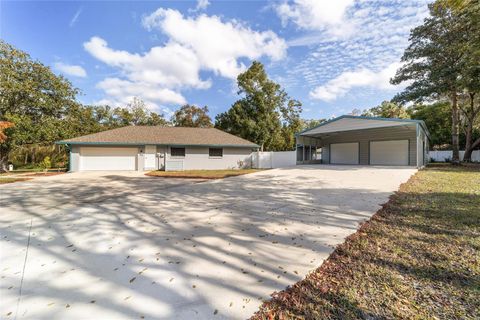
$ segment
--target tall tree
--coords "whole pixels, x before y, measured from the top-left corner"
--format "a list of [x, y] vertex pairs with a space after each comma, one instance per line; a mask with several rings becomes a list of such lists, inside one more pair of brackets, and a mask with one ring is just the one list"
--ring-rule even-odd
[[[5, 130], [14, 126], [14, 123], [6, 121], [0, 121], [0, 144], [2, 144], [6, 142], [8, 138], [6, 132], [5, 134]], [[1, 159], [0, 160], [0, 172], [6, 172], [7, 170], [6, 163], [7, 165], [7, 154], [0, 154]]]
[[263, 66], [260, 62], [254, 61], [248, 70], [241, 74], [237, 77], [238, 93], [242, 98], [235, 102], [229, 110], [216, 116], [215, 126], [226, 131], [240, 136], [258, 144], [265, 150], [281, 150], [293, 148], [294, 131], [299, 129], [301, 124], [299, 116], [301, 112], [301, 103], [290, 98], [280, 85], [269, 79], [265, 71]]
[[361, 116], [379, 117], [388, 118], [393, 118], [408, 119], [409, 115], [406, 109], [401, 105], [394, 102], [387, 101], [383, 101], [380, 105], [364, 111]]
[[203, 108], [192, 105], [186, 104], [176, 111], [175, 112], [172, 118], [172, 122], [174, 126], [187, 127], [205, 127], [203, 128], [213, 127], [212, 121], [208, 113], [209, 111], [207, 106], [204, 106]]
[[394, 98], [395, 101], [418, 101], [436, 99], [448, 96], [451, 102], [453, 163], [459, 163], [459, 145], [458, 96], [461, 86], [459, 81], [462, 70], [462, 59], [465, 53], [465, 48], [470, 40], [470, 27], [458, 12], [448, 1], [438, 1], [429, 5], [430, 16], [424, 20], [424, 24], [413, 29], [410, 35], [410, 44], [405, 51], [401, 60], [405, 64], [397, 72], [395, 76], [391, 81], [394, 85], [407, 81], [412, 81], [405, 90]]
[[444, 1], [452, 2], [453, 9], [461, 16], [464, 23], [467, 24], [469, 32], [469, 40], [466, 44], [464, 49], [465, 53], [462, 59], [462, 71], [460, 79], [460, 83], [463, 89], [459, 98], [459, 106], [461, 127], [465, 136], [465, 151], [463, 161], [467, 162], [471, 161], [472, 152], [475, 148], [480, 147], [480, 56], [480, 1], [445, 0]]
[[465, 151], [463, 161], [470, 162], [471, 160], [472, 153], [474, 149], [480, 147], [480, 91], [470, 91], [461, 95], [459, 101], [461, 127], [465, 136]]
[[451, 147], [451, 108], [448, 100], [446, 101], [441, 101], [430, 104], [416, 104], [407, 109], [411, 119], [422, 120], [424, 121], [430, 133], [430, 143], [433, 149], [441, 149]]
[[134, 97], [130, 103], [128, 103], [126, 107], [119, 110], [122, 110], [118, 113], [125, 118], [120, 121], [126, 123], [129, 125], [145, 125], [149, 126], [154, 125], [160, 125], [162, 126], [167, 124], [167, 122], [164, 118], [163, 114], [159, 114], [155, 112], [149, 110], [146, 104], [143, 100], [138, 97]]
[[61, 131], [63, 117], [79, 105], [75, 99], [78, 91], [70, 82], [61, 76], [55, 75], [50, 69], [39, 62], [31, 59], [29, 55], [0, 40], [0, 121], [8, 121], [14, 123], [14, 127], [7, 129], [9, 138], [0, 145], [0, 156], [1, 166], [5, 167], [5, 162], [10, 152], [21, 144], [45, 142], [51, 142], [65, 137], [65, 133]]
[[150, 111], [143, 100], [135, 96], [125, 107], [118, 107], [109, 113], [110, 109], [107, 105], [103, 109], [97, 107], [97, 112], [100, 112], [99, 116], [106, 117], [110, 123], [104, 130], [117, 127], [133, 125], [134, 126], [163, 126], [169, 124], [164, 118], [163, 114], [159, 114], [155, 112]]
[[301, 107], [302, 105], [300, 101], [294, 99], [290, 99], [285, 106], [280, 107], [282, 126], [281, 133], [282, 139], [280, 143], [279, 141], [280, 150], [294, 150], [296, 141], [295, 138], [295, 134], [301, 131], [303, 123], [300, 117], [301, 111], [302, 111]]
[[327, 119], [303, 119], [302, 118], [301, 123], [302, 121], [301, 130], [305, 130], [314, 128], [327, 121]]

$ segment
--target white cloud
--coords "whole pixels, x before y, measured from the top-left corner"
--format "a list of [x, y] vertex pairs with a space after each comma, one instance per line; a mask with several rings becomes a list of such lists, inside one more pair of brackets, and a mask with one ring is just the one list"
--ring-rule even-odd
[[211, 79], [202, 79], [200, 75], [201, 71], [209, 71], [232, 80], [247, 67], [239, 60], [243, 58], [251, 60], [265, 56], [277, 61], [285, 56], [287, 47], [284, 40], [271, 31], [257, 32], [237, 21], [222, 21], [220, 17], [202, 14], [196, 17], [185, 17], [177, 10], [160, 8], [151, 14], [143, 18], [143, 26], [149, 30], [159, 31], [169, 37], [163, 46], [155, 46], [143, 53], [133, 53], [123, 50], [112, 49], [105, 40], [99, 37], [93, 37], [88, 41], [84, 43], [85, 50], [99, 60], [119, 71], [120, 76], [105, 79], [96, 86], [108, 96], [103, 100], [118, 103], [125, 103], [134, 96], [138, 96], [156, 107], [160, 107], [164, 104], [182, 104], [187, 101], [180, 92], [184, 89], [206, 89], [212, 87]]
[[166, 104], [183, 104], [187, 101], [179, 91], [187, 87], [201, 89], [205, 89], [211, 86], [210, 80], [201, 80], [199, 76], [200, 68], [198, 60], [192, 51], [177, 44], [171, 42], [162, 47], [154, 47], [144, 54], [131, 53], [127, 51], [111, 49], [103, 38], [93, 37], [83, 45], [85, 50], [99, 60], [110, 66], [118, 68], [121, 75], [126, 79], [114, 78], [107, 78], [97, 84], [97, 88], [101, 89], [106, 93], [106, 98], [99, 102], [115, 105], [123, 105], [129, 102], [134, 96], [142, 98], [147, 104], [155, 109], [160, 109]]
[[392, 63], [385, 68], [377, 72], [364, 68], [357, 70], [344, 72], [337, 77], [329, 81], [324, 85], [319, 86], [310, 92], [310, 97], [314, 99], [321, 100], [329, 102], [345, 95], [351, 89], [359, 87], [368, 87], [383, 90], [390, 90], [395, 88], [389, 82], [390, 78], [394, 76], [396, 70], [400, 67], [400, 63]]
[[133, 54], [126, 51], [111, 49], [103, 38], [96, 37], [92, 37], [88, 42], [84, 43], [84, 48], [93, 56], [99, 60], [111, 66], [120, 68], [122, 72], [130, 81], [155, 85], [159, 85], [167, 88], [172, 88], [191, 87], [201, 89], [209, 88], [211, 84], [210, 81], [204, 81], [199, 78], [200, 65], [196, 56], [193, 51], [178, 44], [173, 42], [168, 43], [162, 47], [154, 47], [144, 54]]
[[197, 4], [195, 9], [196, 11], [205, 10], [210, 4], [209, 0], [197, 0]]
[[216, 74], [232, 79], [246, 69], [245, 65], [237, 60], [241, 58], [247, 58], [251, 60], [266, 56], [274, 60], [279, 60], [285, 57], [287, 46], [284, 40], [280, 38], [272, 31], [265, 31], [261, 32], [255, 31], [235, 20], [224, 22], [220, 17], [203, 14], [195, 18], [184, 17], [178, 10], [160, 8], [142, 20], [144, 25], [149, 30], [156, 29], [167, 35], [173, 41], [193, 51], [197, 57], [203, 69], [212, 71]]
[[65, 64], [61, 62], [58, 62], [54, 64], [55, 69], [67, 75], [78, 77], [83, 77], [81, 78], [87, 77], [87, 74], [84, 68], [80, 66], [76, 65], [71, 65]]
[[351, 33], [354, 28], [352, 22], [346, 19], [346, 12], [349, 7], [353, 5], [354, 0], [338, 0], [332, 1], [310, 0], [293, 0], [293, 2], [283, 2], [275, 7], [277, 14], [281, 19], [284, 26], [290, 21], [296, 24], [299, 28], [307, 30], [327, 30], [331, 35], [342, 36]]
[[165, 88], [159, 88], [154, 84], [146, 82], [136, 82], [114, 78], [106, 78], [97, 84], [97, 88], [104, 90], [108, 97], [108, 100], [114, 105], [124, 105], [131, 101], [135, 97], [141, 97], [147, 104], [158, 108], [161, 104], [182, 104], [186, 103], [185, 97], [173, 90]]
[[[391, 89], [392, 94], [401, 87], [389, 87], [387, 79], [384, 86], [375, 84], [363, 85], [359, 79], [355, 79], [355, 75], [364, 79], [371, 79], [372, 74], [377, 75], [399, 61], [407, 45], [410, 29], [422, 23], [423, 19], [428, 15], [427, 0], [355, 0], [355, 3], [347, 8], [342, 19], [350, 21], [355, 27], [353, 33], [346, 37], [333, 37], [328, 28], [320, 30], [303, 30], [298, 38], [288, 40], [289, 46], [309, 46], [305, 54], [298, 55], [293, 63], [284, 63], [285, 77], [292, 88], [302, 88], [308, 85], [311, 89], [310, 99], [330, 101], [346, 95], [348, 99], [360, 99], [373, 96], [384, 90]], [[366, 90], [352, 90], [362, 86]], [[344, 83], [339, 82], [334, 79], [341, 79]], [[389, 90], [382, 94], [390, 94]]]

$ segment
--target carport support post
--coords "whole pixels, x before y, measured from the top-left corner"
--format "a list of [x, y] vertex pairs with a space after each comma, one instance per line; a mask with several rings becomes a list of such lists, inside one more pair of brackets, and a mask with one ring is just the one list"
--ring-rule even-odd
[[71, 165], [72, 160], [71, 149], [70, 145], [67, 144], [65, 145], [68, 150], [69, 154], [68, 168], [68, 172], [71, 172], [71, 168], [72, 164]]
[[303, 142], [302, 146], [303, 146], [302, 150], [303, 150], [302, 160], [302, 164], [305, 164], [306, 146], [305, 148], [305, 138], [303, 138]]
[[[419, 150], [420, 135], [419, 125], [417, 122], [416, 127], [416, 145], [415, 149], [416, 155], [416, 162], [415, 167], [419, 168], [419, 154], [418, 150]], [[409, 158], [409, 165], [411, 165], [410, 160], [410, 155]], [[409, 148], [410, 149], [410, 145]], [[410, 152], [410, 150], [408, 151]]]

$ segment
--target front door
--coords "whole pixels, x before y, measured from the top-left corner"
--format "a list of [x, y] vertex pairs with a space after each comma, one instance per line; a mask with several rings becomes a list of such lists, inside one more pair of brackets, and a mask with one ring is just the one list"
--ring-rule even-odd
[[145, 146], [144, 159], [144, 169], [151, 170], [155, 170], [156, 168], [156, 146], [154, 145], [147, 145]]
[[158, 154], [157, 152], [158, 169], [164, 171], [165, 169], [165, 153], [163, 152], [159, 152]]

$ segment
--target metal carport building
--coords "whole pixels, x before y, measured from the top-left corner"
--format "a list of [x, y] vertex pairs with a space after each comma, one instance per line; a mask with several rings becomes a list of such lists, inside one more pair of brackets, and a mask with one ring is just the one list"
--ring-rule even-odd
[[314, 163], [333, 164], [366, 165], [386, 165], [423, 167], [428, 161], [429, 133], [424, 122], [420, 120], [389, 118], [365, 117], [344, 115], [323, 123], [313, 128], [302, 131], [296, 135], [297, 164], [310, 164]]

